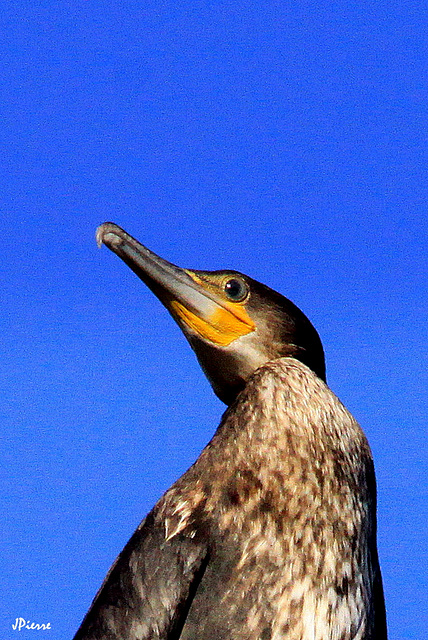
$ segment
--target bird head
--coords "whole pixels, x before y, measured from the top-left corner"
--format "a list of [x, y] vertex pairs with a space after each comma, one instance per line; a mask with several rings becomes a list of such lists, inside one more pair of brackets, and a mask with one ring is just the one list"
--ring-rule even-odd
[[182, 269], [159, 257], [115, 224], [106, 222], [97, 229], [97, 241], [99, 245], [104, 244], [120, 257], [153, 292], [167, 309], [183, 331], [197, 357], [217, 396], [227, 405], [231, 404], [253, 372], [268, 361], [281, 357], [292, 357], [304, 363], [319, 377], [325, 380], [325, 366], [323, 348], [317, 332], [303, 312], [288, 299], [268, 287], [237, 271], [205, 271]]

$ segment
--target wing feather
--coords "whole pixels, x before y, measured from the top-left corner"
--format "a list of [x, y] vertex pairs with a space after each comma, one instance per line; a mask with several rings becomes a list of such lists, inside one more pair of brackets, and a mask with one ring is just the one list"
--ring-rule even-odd
[[207, 549], [202, 540], [179, 533], [166, 540], [164, 523], [155, 517], [153, 510], [138, 528], [112, 566], [79, 629], [73, 640], [175, 640], [179, 637], [196, 590], [205, 569], [208, 558]]

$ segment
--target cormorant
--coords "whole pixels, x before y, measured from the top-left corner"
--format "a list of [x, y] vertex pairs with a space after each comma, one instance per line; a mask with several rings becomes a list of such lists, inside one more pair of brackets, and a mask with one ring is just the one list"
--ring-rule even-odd
[[104, 223], [97, 231], [98, 245], [105, 244], [125, 262], [159, 298], [182, 329], [218, 397], [228, 405], [216, 433], [192, 467], [165, 493], [134, 533], [108, 573], [74, 640], [385, 640], [387, 635], [384, 600], [376, 543], [376, 493], [373, 463], [369, 445], [359, 425], [326, 385], [323, 348], [317, 332], [308, 319], [292, 302], [273, 290], [236, 271], [195, 271], [181, 269], [157, 256], [113, 223]]

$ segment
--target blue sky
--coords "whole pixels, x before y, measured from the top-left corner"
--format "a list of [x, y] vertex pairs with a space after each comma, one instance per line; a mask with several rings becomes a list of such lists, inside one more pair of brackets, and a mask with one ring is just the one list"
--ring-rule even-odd
[[[391, 640], [420, 640], [428, 628], [427, 349], [427, 11], [423, 2], [185, 2], [34, 1], [1, 3], [1, 146], [0, 189], [3, 214], [0, 377], [2, 512], [3, 534], [0, 636], [16, 637], [11, 626], [16, 617], [51, 623], [50, 639], [71, 639], [110, 565], [144, 515], [167, 488], [192, 463], [215, 430], [224, 406], [215, 398], [183, 336], [158, 301], [115, 255], [95, 245], [95, 228], [106, 220], [113, 220], [168, 260], [193, 269], [237, 268], [285, 294], [312, 319], [325, 345], [328, 383], [363, 426], [373, 449], [378, 479], [379, 539]], [[22, 637], [33, 637], [36, 631], [21, 631]]]

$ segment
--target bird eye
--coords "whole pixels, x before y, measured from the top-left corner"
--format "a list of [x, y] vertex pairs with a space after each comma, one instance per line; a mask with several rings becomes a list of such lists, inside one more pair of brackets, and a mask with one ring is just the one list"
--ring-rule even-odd
[[244, 300], [248, 295], [249, 291], [247, 284], [242, 280], [235, 278], [231, 278], [225, 282], [224, 286], [224, 290], [229, 299], [235, 302], [240, 302]]

